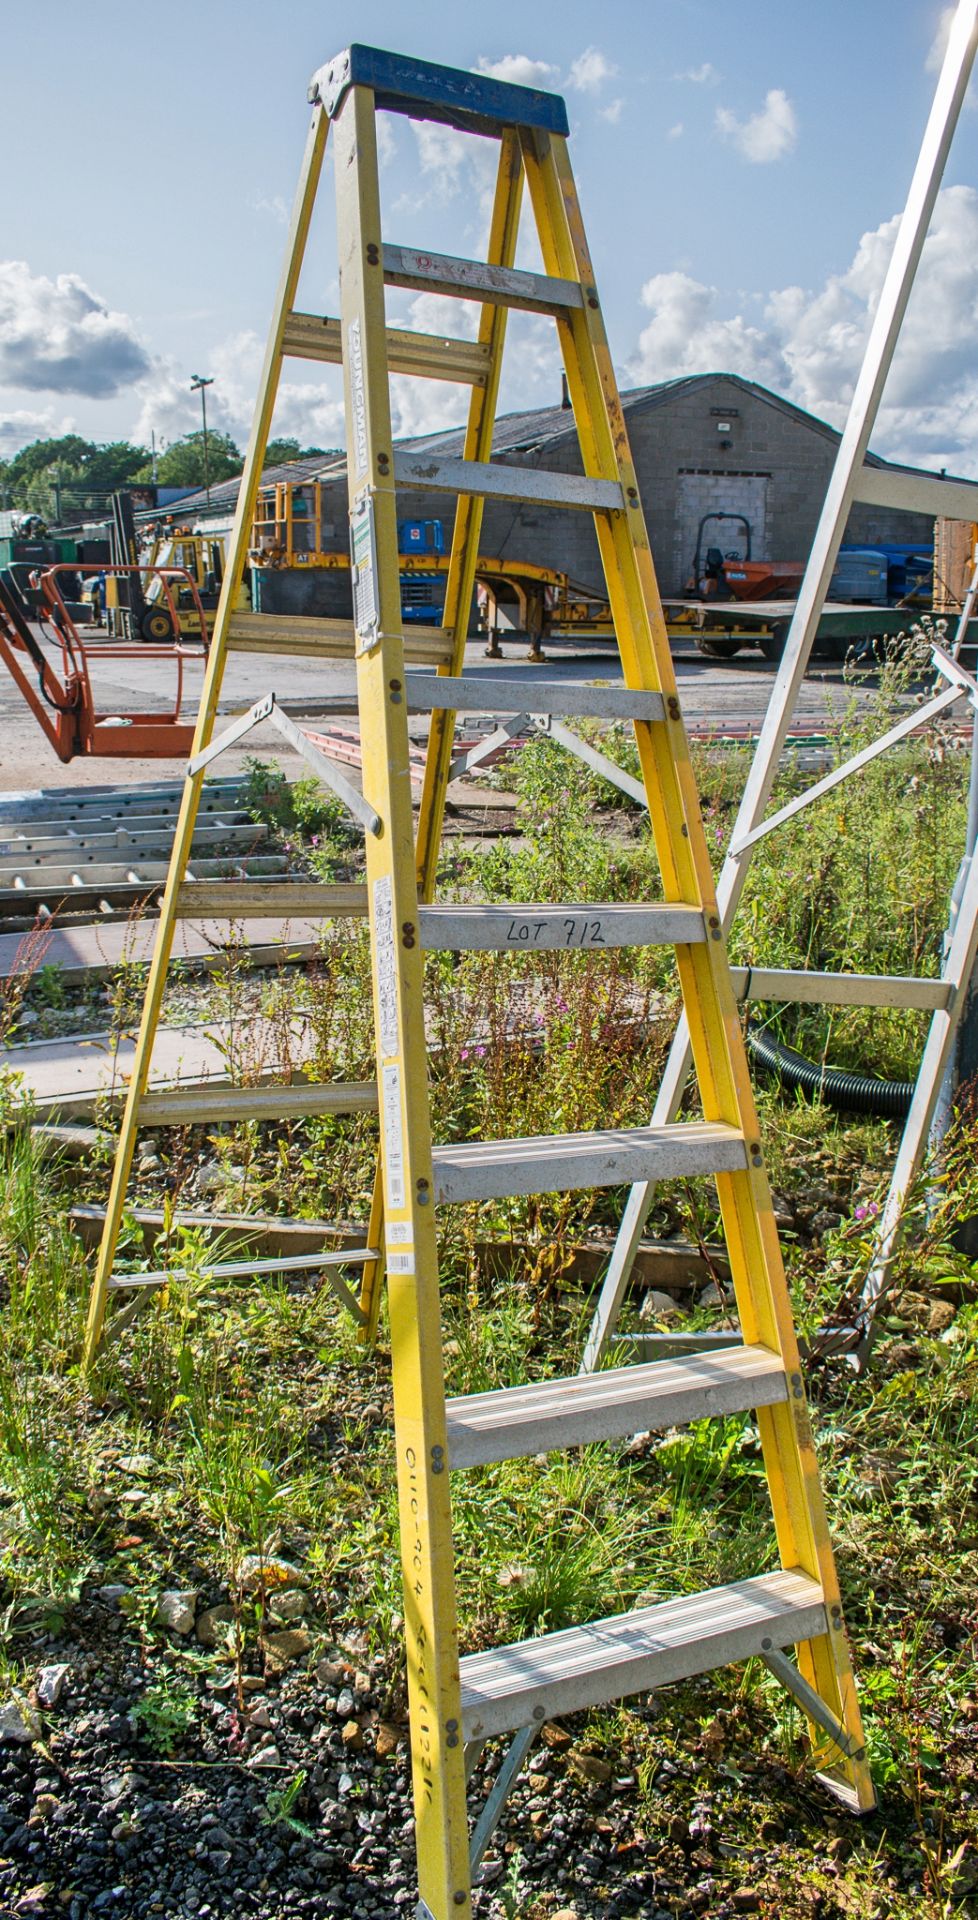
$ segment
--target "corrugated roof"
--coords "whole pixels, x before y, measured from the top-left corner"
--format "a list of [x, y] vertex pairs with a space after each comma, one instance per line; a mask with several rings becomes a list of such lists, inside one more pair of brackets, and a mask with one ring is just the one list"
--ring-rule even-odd
[[[683, 393], [720, 381], [735, 387], [781, 412], [793, 421], [837, 444], [841, 437], [837, 429], [760, 384], [735, 373], [713, 372], [686, 376], [622, 392], [622, 406], [626, 413], [657, 407]], [[549, 443], [576, 436], [573, 414], [570, 408], [561, 405], [511, 413], [497, 418], [493, 439], [493, 453], [500, 456], [534, 451]], [[264, 470], [262, 477], [263, 489], [282, 481], [306, 481], [320, 476], [338, 478], [345, 470], [345, 452], [340, 450]], [[398, 439], [394, 444], [405, 449], [427, 451], [449, 457], [462, 455], [466, 428], [460, 427]], [[234, 479], [211, 488], [209, 508], [204, 489], [180, 501], [178, 510], [196, 515], [235, 507], [240, 480]], [[865, 460], [871, 465], [897, 472], [918, 473], [928, 470], [892, 463], [869, 451]]]
[[[240, 486], [240, 475], [211, 486], [209, 497], [204, 487], [184, 496], [170, 506], [148, 510], [139, 514], [138, 519], [157, 519], [162, 514], [178, 516], [235, 507]], [[286, 481], [300, 482], [314, 478], [320, 473], [337, 464], [345, 465], [345, 456], [341, 449], [272, 466], [262, 471], [262, 488]]]

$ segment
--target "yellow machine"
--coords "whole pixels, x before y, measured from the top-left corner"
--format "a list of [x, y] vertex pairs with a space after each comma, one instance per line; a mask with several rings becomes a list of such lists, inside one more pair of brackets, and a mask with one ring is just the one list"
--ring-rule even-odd
[[[146, 558], [148, 567], [181, 568], [187, 572], [196, 585], [200, 602], [206, 614], [217, 609], [225, 568], [225, 550], [223, 537], [192, 532], [189, 528], [174, 528], [157, 533]], [[188, 589], [183, 589], [178, 600], [181, 630], [190, 636], [200, 631], [200, 618]], [[162, 596], [158, 576], [151, 575], [145, 590], [145, 599], [154, 617], [162, 616], [170, 624]], [[250, 606], [250, 596], [243, 582], [236, 601], [240, 609]], [[155, 634], [154, 638], [170, 637]]]
[[[542, 659], [541, 641], [551, 632], [558, 608], [562, 612], [574, 599], [565, 573], [529, 562], [479, 555], [476, 565], [476, 587], [480, 628], [486, 635], [488, 657], [502, 658], [501, 640], [509, 632], [530, 640], [529, 660]], [[259, 493], [252, 530], [252, 565], [259, 569], [311, 569], [349, 573], [351, 554], [322, 548], [323, 482], [317, 480], [281, 481]], [[441, 587], [449, 573], [450, 557], [431, 535], [435, 528], [441, 536], [441, 522], [405, 522], [398, 528], [403, 620], [437, 622], [441, 616]], [[421, 536], [418, 544], [407, 545], [407, 538], [416, 532]]]
[[[629, 443], [567, 150], [567, 110], [556, 96], [353, 45], [314, 75], [309, 130], [151, 972], [91, 1303], [87, 1351], [92, 1358], [114, 1293], [167, 1279], [113, 1273], [137, 1129], [214, 1115], [272, 1118], [377, 1107], [382, 1165], [361, 1250], [362, 1294], [351, 1306], [367, 1336], [376, 1328], [385, 1255], [419, 1884], [418, 1920], [469, 1920], [474, 1876], [517, 1770], [544, 1721], [758, 1656], [805, 1710], [818, 1774], [853, 1812], [874, 1804], [787, 1287], [706, 842]], [[660, 874], [660, 896], [645, 903], [510, 904], [434, 902], [441, 829], [458, 712], [520, 712], [523, 682], [462, 673], [485, 498], [554, 504], [592, 515], [616, 629], [623, 685], [535, 680], [541, 713], [625, 718], [633, 722]], [[460, 1658], [450, 1484], [453, 1472], [748, 1410], [755, 1414], [777, 1541], [771, 1565], [702, 1594], [679, 1591], [655, 1604]], [[461, 1398], [446, 1395], [437, 1229], [439, 1209], [521, 1195], [693, 1178], [714, 1180], [742, 1331], [664, 1360], [520, 1383]], [[690, 1031], [699, 1117], [620, 1131], [433, 1143], [422, 985], [424, 950], [522, 949], [532, 923], [534, 947], [658, 945], [673, 949]], [[148, 1075], [177, 917], [287, 911], [370, 915], [377, 1081], [148, 1092]], [[366, 886], [252, 890], [186, 878], [194, 823], [207, 767], [252, 726], [270, 721], [308, 757], [308, 739], [270, 695], [214, 737], [225, 659], [239, 648], [274, 660], [285, 652], [356, 660], [364, 786], [345, 795], [366, 836]], [[353, 566], [353, 621], [262, 616], [235, 611], [280, 372], [287, 355], [343, 361]], [[496, 139], [499, 157], [487, 261], [474, 262], [385, 243], [381, 228], [376, 110], [380, 108]], [[583, 456], [582, 475], [490, 462], [508, 308], [541, 312], [555, 321]], [[442, 626], [404, 631], [396, 492], [422, 483], [458, 498]], [[418, 457], [393, 448], [389, 373], [407, 371], [471, 385], [463, 458]], [[293, 311], [328, 135], [334, 140], [342, 314], [335, 321]], [[476, 339], [408, 334], [386, 326], [385, 284], [476, 302]], [[484, 1744], [503, 1736], [512, 1742], [469, 1836], [465, 1785]], [[419, 814], [411, 812], [410, 710], [432, 716]], [[514, 268], [524, 188], [543, 257], [540, 274]]]

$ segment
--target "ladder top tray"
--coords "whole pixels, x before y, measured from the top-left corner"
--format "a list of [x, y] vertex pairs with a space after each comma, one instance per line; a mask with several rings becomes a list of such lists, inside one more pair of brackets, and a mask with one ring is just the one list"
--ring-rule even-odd
[[495, 134], [507, 126], [534, 127], [566, 138], [570, 131], [565, 101], [558, 95], [501, 81], [486, 74], [470, 73], [355, 43], [326, 62], [312, 77], [309, 89], [310, 102], [320, 100], [332, 118], [336, 113], [349, 86], [366, 86], [374, 91], [376, 108], [442, 122], [466, 132]]

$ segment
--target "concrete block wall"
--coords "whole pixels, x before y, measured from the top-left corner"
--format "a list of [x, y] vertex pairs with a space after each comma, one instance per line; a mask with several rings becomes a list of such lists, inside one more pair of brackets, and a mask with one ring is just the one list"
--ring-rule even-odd
[[[839, 439], [826, 426], [727, 376], [717, 375], [625, 400], [626, 417], [660, 588], [665, 595], [682, 594], [695, 542], [683, 520], [680, 502], [683, 476], [698, 476], [693, 493], [708, 507], [746, 513], [757, 525], [753, 557], [805, 562], [813, 540]], [[590, 591], [602, 591], [603, 577], [591, 517], [588, 513], [495, 501], [485, 504], [481, 545], [483, 554], [554, 567]], [[851, 544], [932, 540], [933, 519], [858, 505], [853, 511], [845, 538]], [[566, 436], [557, 433], [531, 452], [507, 457], [507, 463], [565, 472], [582, 471], [573, 418], [568, 411]], [[441, 518], [449, 546], [455, 503], [450, 495], [411, 493], [398, 496], [398, 518]], [[324, 545], [343, 548], [347, 518], [345, 481], [324, 490]]]

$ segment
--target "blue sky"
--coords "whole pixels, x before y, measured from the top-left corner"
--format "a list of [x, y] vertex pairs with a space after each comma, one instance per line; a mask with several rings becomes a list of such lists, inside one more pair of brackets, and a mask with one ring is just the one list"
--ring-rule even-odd
[[[306, 127], [309, 74], [352, 38], [555, 88], [569, 101], [574, 163], [612, 344], [623, 385], [720, 368], [748, 374], [837, 423], [842, 418], [936, 82], [934, 49], [947, 8], [936, 0], [822, 0], [818, 8], [777, 0], [628, 0], [478, 7], [366, 0], [355, 9], [296, 0], [276, 9], [263, 0], [176, 0], [152, 10], [118, 0], [38, 0], [5, 22], [0, 100], [8, 165], [0, 265], [0, 453], [44, 431], [173, 438], [197, 424], [190, 374], [213, 374], [210, 415], [243, 437]], [[905, 339], [875, 442], [880, 451], [978, 473], [978, 112], [964, 112]], [[490, 144], [388, 118], [382, 181], [388, 238], [472, 255], [484, 244]], [[295, 370], [284, 386], [276, 427], [307, 442], [334, 445], [340, 434], [339, 383], [331, 372]], [[543, 405], [558, 398], [559, 370], [548, 322], [515, 322], [504, 404]], [[404, 433], [453, 423], [465, 404], [456, 388], [395, 381], [395, 419]], [[331, 174], [326, 173], [301, 304], [336, 311]], [[406, 294], [391, 297], [391, 317], [422, 327], [466, 330], [473, 310]]]

